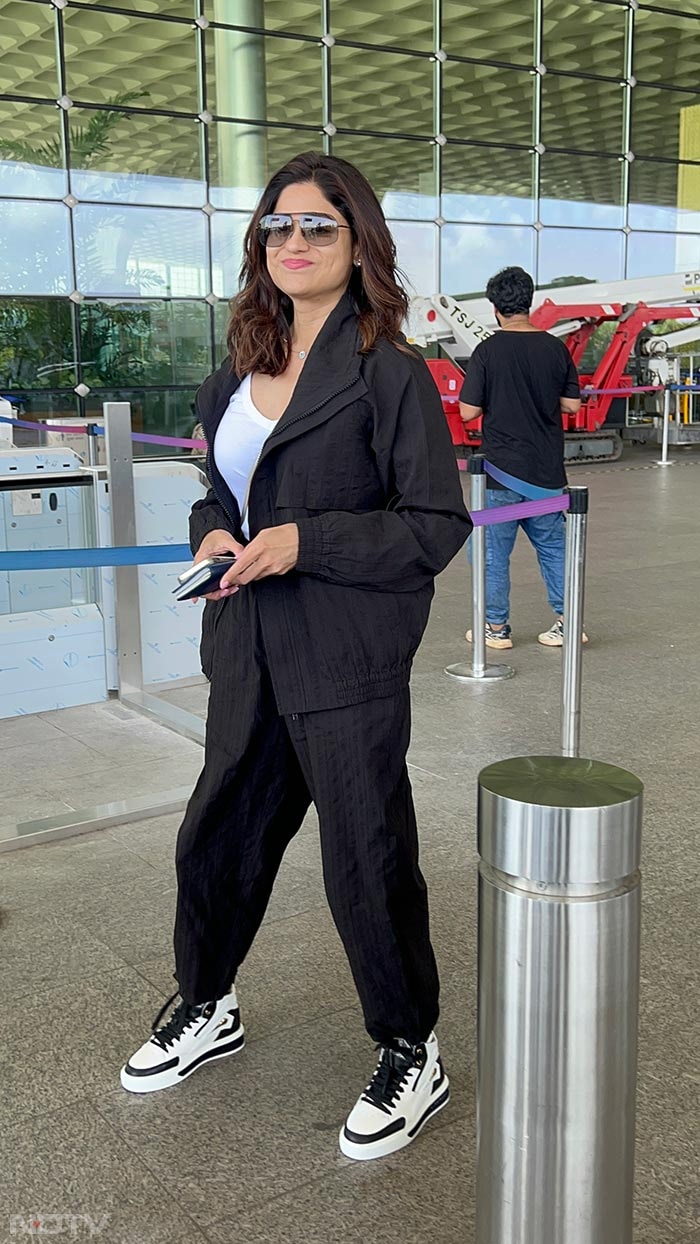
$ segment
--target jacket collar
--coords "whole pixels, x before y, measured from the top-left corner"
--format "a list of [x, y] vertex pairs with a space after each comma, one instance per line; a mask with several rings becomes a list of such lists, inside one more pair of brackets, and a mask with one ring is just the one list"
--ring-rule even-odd
[[[276, 434], [282, 432], [290, 422], [296, 423], [307, 412], [315, 411], [322, 407], [339, 392], [348, 388], [360, 376], [361, 362], [357, 309], [350, 295], [345, 293], [327, 319], [313, 344], [290, 401], [275, 429]], [[233, 394], [242, 381], [232, 370], [228, 360], [204, 382], [198, 393], [198, 408], [208, 442], [212, 444], [219, 423]]]

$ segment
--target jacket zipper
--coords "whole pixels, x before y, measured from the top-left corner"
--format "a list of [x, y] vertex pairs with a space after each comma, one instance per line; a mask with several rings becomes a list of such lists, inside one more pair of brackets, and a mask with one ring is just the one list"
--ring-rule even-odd
[[241, 528], [246, 521], [251, 488], [254, 475], [257, 470], [266, 448], [272, 438], [280, 432], [292, 426], [297, 422], [315, 413], [328, 403], [349, 389], [356, 383], [357, 376], [339, 390], [323, 400], [312, 408], [296, 416], [282, 427], [276, 427], [268, 436], [262, 446], [249, 477], [244, 497], [241, 518]]

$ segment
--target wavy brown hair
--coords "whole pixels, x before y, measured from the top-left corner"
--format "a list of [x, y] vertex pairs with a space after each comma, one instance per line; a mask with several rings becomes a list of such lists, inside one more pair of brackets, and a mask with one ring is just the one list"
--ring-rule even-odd
[[397, 342], [408, 307], [408, 298], [396, 264], [396, 248], [377, 197], [363, 174], [352, 164], [340, 158], [311, 151], [295, 156], [268, 181], [245, 235], [240, 292], [231, 302], [231, 314], [226, 335], [234, 372], [241, 377], [255, 371], [274, 376], [281, 374], [288, 364], [291, 348], [292, 300], [275, 286], [267, 267], [265, 249], [259, 239], [258, 226], [263, 215], [274, 212], [280, 195], [287, 186], [314, 182], [349, 225], [360, 267], [353, 266], [348, 289], [357, 307], [362, 354], [370, 351], [381, 337]]

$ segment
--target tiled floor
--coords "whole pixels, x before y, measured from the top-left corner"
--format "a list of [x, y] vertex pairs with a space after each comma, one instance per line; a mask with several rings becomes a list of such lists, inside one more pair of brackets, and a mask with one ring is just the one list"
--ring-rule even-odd
[[[440, 1038], [454, 1087], [452, 1102], [409, 1151], [378, 1163], [356, 1165], [339, 1155], [335, 1132], [373, 1065], [341, 948], [325, 907], [313, 816], [290, 848], [263, 928], [239, 978], [249, 1045], [239, 1057], [204, 1069], [177, 1089], [139, 1100], [119, 1088], [119, 1064], [145, 1036], [154, 1013], [171, 990], [171, 929], [175, 896], [172, 856], [178, 817], [166, 816], [0, 857], [3, 1039], [0, 1242], [13, 1241], [32, 1216], [68, 1238], [89, 1239], [89, 1222], [47, 1215], [90, 1215], [96, 1238], [117, 1244], [474, 1244], [475, 778], [481, 765], [509, 755], [558, 749], [560, 658], [532, 641], [549, 619], [532, 554], [521, 536], [514, 564], [514, 680], [491, 686], [461, 686], [443, 676], [443, 665], [465, 657], [468, 580], [463, 557], [443, 576], [413, 682], [415, 719], [411, 763], [443, 990]], [[700, 462], [695, 458], [667, 470], [639, 469], [651, 459], [628, 454], [621, 465], [572, 475], [591, 489], [583, 727], [583, 752], [631, 768], [645, 781], [644, 924], [638, 1135], [636, 1244], [700, 1244], [698, 860], [697, 774], [700, 655], [696, 621], [700, 596]], [[113, 704], [0, 722], [6, 794], [1, 815], [20, 819], [193, 782], [202, 759], [199, 747]], [[183, 707], [205, 711], [201, 687], [172, 693]]]

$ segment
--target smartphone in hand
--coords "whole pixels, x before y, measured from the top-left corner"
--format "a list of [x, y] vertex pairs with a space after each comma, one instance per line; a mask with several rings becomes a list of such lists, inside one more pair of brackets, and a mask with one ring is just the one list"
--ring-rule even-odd
[[233, 565], [236, 559], [233, 554], [222, 554], [207, 558], [191, 566], [178, 577], [178, 585], [172, 590], [177, 600], [184, 601], [192, 598], [206, 595], [219, 589], [221, 579], [224, 575]]

